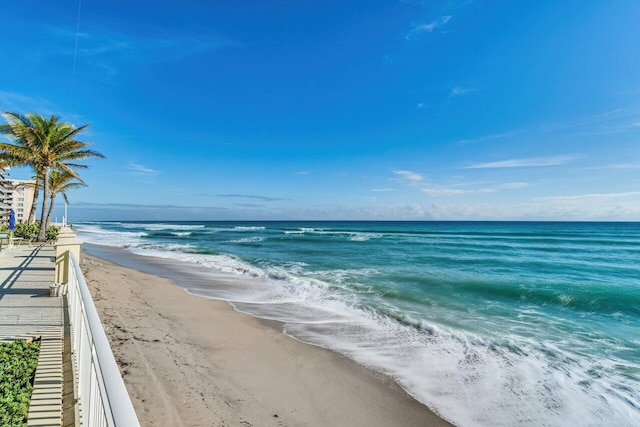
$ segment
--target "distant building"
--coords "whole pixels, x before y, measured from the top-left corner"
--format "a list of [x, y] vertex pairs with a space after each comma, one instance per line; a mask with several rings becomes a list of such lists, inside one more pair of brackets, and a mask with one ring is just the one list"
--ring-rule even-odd
[[4, 196], [9, 186], [8, 179], [8, 168], [0, 168], [0, 223], [5, 223], [8, 217], [6, 216], [9, 211], [10, 207], [4, 203]]
[[0, 219], [4, 224], [8, 219], [10, 210], [13, 209], [15, 213], [17, 223], [27, 222], [29, 213], [34, 202], [34, 198], [35, 180], [22, 180], [10, 179], [8, 175], [8, 169], [1, 172], [0, 193]]

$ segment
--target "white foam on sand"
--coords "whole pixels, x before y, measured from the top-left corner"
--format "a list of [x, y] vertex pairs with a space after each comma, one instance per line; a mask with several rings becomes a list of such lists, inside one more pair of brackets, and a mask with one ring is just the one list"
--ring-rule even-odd
[[[359, 362], [395, 378], [412, 396], [459, 426], [566, 425], [598, 426], [602, 425], [633, 426], [639, 420], [622, 396], [611, 389], [606, 379], [594, 379], [588, 374], [589, 368], [573, 361], [559, 349], [546, 347], [535, 341], [512, 340], [508, 337], [501, 343], [488, 341], [407, 316], [390, 317], [362, 306], [361, 301], [355, 294], [340, 290], [325, 281], [290, 274], [285, 268], [260, 269], [227, 255], [170, 254], [171, 258], [198, 264], [225, 273], [241, 276], [232, 288], [190, 290], [197, 295], [227, 300], [238, 310], [263, 318], [284, 322], [284, 332], [297, 339], [337, 351]], [[164, 254], [146, 252], [155, 256]]]

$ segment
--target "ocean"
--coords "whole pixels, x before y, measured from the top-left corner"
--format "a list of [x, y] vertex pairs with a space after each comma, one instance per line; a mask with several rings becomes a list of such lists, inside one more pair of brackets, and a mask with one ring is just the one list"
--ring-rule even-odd
[[334, 350], [395, 379], [409, 394], [458, 426], [640, 426], [640, 223], [485, 222], [288, 222], [89, 222], [73, 224], [81, 240], [91, 244], [117, 248], [142, 256], [164, 259], [200, 275], [203, 280], [176, 282], [192, 294], [229, 301], [238, 311], [283, 323], [283, 332], [296, 339]]

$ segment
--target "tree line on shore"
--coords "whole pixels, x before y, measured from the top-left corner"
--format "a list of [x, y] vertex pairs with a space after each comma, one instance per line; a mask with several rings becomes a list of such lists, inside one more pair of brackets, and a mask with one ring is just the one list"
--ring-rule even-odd
[[[47, 118], [40, 114], [28, 113], [23, 115], [12, 112], [5, 112], [1, 114], [7, 123], [0, 126], [0, 135], [7, 138], [9, 142], [0, 141], [0, 168], [24, 166], [31, 167], [34, 173], [34, 198], [27, 222], [38, 227], [37, 241], [42, 242], [47, 240], [47, 234], [56, 196], [61, 193], [68, 203], [66, 191], [72, 188], [86, 186], [76, 170], [89, 167], [76, 161], [85, 159], [104, 158], [102, 154], [88, 148], [93, 143], [80, 141], [76, 137], [89, 126], [87, 125], [76, 127], [71, 124], [60, 121], [59, 117], [53, 115]], [[35, 222], [36, 204], [42, 195], [40, 220]]]

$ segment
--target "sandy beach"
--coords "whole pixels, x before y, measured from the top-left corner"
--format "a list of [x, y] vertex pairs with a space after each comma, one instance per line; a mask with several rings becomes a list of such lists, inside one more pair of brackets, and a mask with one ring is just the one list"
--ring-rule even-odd
[[297, 341], [281, 333], [278, 324], [263, 321], [235, 311], [227, 303], [194, 296], [173, 285], [169, 280], [116, 265], [83, 253], [81, 264], [140, 421], [143, 426], [422, 426], [443, 426], [450, 425], [408, 395], [392, 380], [333, 352]]

